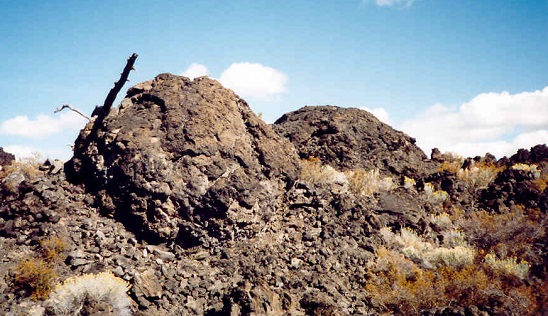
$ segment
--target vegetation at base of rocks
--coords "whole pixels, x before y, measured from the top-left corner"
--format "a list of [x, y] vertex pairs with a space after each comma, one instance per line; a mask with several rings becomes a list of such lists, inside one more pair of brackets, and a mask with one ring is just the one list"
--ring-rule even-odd
[[545, 191], [548, 186], [548, 174], [540, 174], [539, 177], [535, 178], [535, 180], [533, 180], [533, 185], [541, 192]]
[[482, 210], [468, 213], [455, 209], [450, 212], [430, 216], [429, 221], [434, 233], [431, 238], [405, 227], [396, 232], [386, 227], [381, 229], [382, 245], [376, 249], [376, 258], [368, 264], [369, 280], [366, 286], [372, 301], [382, 311], [405, 315], [418, 315], [425, 312], [440, 312], [451, 306], [459, 306], [463, 308], [475, 307], [493, 314], [532, 315], [538, 314], [547, 298], [547, 282], [536, 277], [533, 271], [543, 271], [543, 255], [535, 245], [545, 239], [546, 216], [537, 210], [527, 210], [521, 206], [516, 206], [506, 213], [500, 214], [491, 213]]
[[542, 241], [546, 235], [546, 219], [544, 214], [540, 213], [538, 209], [526, 210], [520, 206], [515, 206], [510, 210], [503, 214], [493, 213], [482, 210], [463, 215], [455, 218], [455, 222], [465, 234], [470, 243], [476, 247], [481, 249], [486, 253], [494, 252], [500, 256], [509, 257], [516, 257], [534, 264], [541, 264], [543, 261], [542, 254], [535, 250], [534, 244]]
[[369, 196], [375, 193], [383, 191], [389, 191], [395, 188], [395, 185], [392, 178], [381, 175], [378, 169], [375, 169], [367, 171], [362, 169], [355, 170], [350, 170], [344, 173], [347, 177], [352, 191], [359, 195]]
[[52, 265], [48, 262], [41, 258], [25, 258], [14, 268], [14, 283], [17, 290], [21, 290], [29, 294], [30, 297], [35, 300], [42, 300], [47, 298], [54, 285], [57, 275]]
[[60, 238], [55, 236], [51, 236], [44, 239], [39, 240], [40, 247], [40, 251], [41, 255], [46, 262], [53, 262], [57, 260], [62, 259], [62, 253], [66, 250], [67, 244]]
[[370, 196], [377, 192], [386, 191], [390, 191], [396, 187], [392, 177], [381, 176], [379, 169], [368, 170], [360, 169], [349, 170], [341, 172], [328, 165], [324, 165], [317, 157], [310, 157], [301, 161], [301, 173], [300, 178], [305, 181], [315, 184], [338, 184], [346, 188], [358, 195]]
[[322, 164], [319, 158], [318, 158], [312, 156], [306, 159], [302, 159], [300, 162], [301, 166], [301, 171], [300, 178], [304, 181], [314, 184], [329, 184], [338, 183], [343, 184], [348, 183], [348, 179], [346, 178], [345, 174], [336, 170], [331, 166]]
[[468, 168], [464, 169], [460, 169], [457, 173], [457, 177], [468, 182], [472, 184], [473, 187], [481, 188], [485, 188], [496, 179], [498, 173], [505, 169], [502, 167], [497, 167], [491, 163], [477, 163], [472, 166]]
[[0, 169], [0, 179], [3, 179], [7, 176], [15, 172], [20, 173], [27, 179], [34, 179], [37, 175], [41, 164], [43, 159], [39, 153], [33, 153], [32, 156], [27, 157], [20, 159], [15, 160], [11, 162], [11, 164], [4, 166]]
[[[369, 263], [370, 274], [366, 289], [370, 294], [373, 303], [380, 307], [383, 312], [394, 312], [401, 315], [418, 315], [427, 311], [440, 311], [450, 306], [460, 306], [465, 307], [476, 306], [497, 314], [534, 315], [538, 307], [537, 298], [534, 294], [534, 288], [525, 284], [520, 277], [515, 283], [508, 283], [507, 278], [520, 272], [523, 277], [525, 271], [504, 267], [493, 271], [493, 263], [489, 261], [482, 262], [481, 256], [476, 254], [475, 249], [463, 246], [457, 246], [453, 248], [437, 247], [425, 241], [409, 230], [402, 230], [407, 232], [391, 235], [392, 241], [399, 242], [397, 246], [390, 248], [382, 246], [377, 249], [375, 260]], [[513, 263], [512, 259], [504, 259], [496, 262]], [[523, 263], [516, 269], [527, 269]]]
[[388, 228], [383, 228], [380, 232], [385, 245], [394, 250], [397, 250], [407, 258], [416, 262], [423, 266], [429, 267], [436, 266], [447, 266], [453, 268], [459, 268], [470, 264], [474, 261], [476, 250], [467, 245], [463, 240], [456, 242], [448, 240], [446, 245], [441, 246], [433, 242], [426, 241], [422, 238], [413, 230], [403, 227], [399, 233], [394, 233]]
[[522, 280], [526, 279], [528, 275], [531, 265], [527, 261], [523, 260], [520, 262], [514, 257], [507, 258], [503, 259], [498, 259], [495, 254], [491, 253], [485, 256], [485, 262], [487, 266], [497, 272], [505, 275], [509, 275], [514, 276]]
[[438, 168], [439, 171], [446, 171], [450, 173], [456, 174], [462, 167], [465, 160], [464, 158], [457, 154], [453, 153], [446, 152], [446, 153], [441, 156], [443, 156], [443, 160], [440, 164]]
[[468, 160], [468, 165], [465, 164], [465, 159], [457, 155], [449, 153], [444, 154], [445, 160], [440, 163], [439, 170], [448, 172], [457, 175], [458, 178], [469, 183], [474, 187], [479, 188], [485, 188], [496, 179], [497, 175], [506, 167], [499, 167], [494, 164], [496, 163], [482, 161]]
[[85, 274], [81, 276], [71, 277], [67, 279], [61, 284], [56, 286], [52, 292], [49, 299], [45, 303], [49, 311], [54, 315], [74, 315], [77, 311], [81, 311], [86, 306], [91, 306], [104, 303], [111, 308], [115, 315], [123, 316], [127, 315], [131, 315], [130, 304], [131, 301], [127, 293], [130, 288], [130, 284], [124, 280], [115, 276], [109, 272], [102, 272], [97, 274]]
[[40, 240], [39, 243], [40, 246], [35, 256], [30, 256], [21, 260], [14, 269], [13, 273], [14, 277], [13, 281], [17, 290], [22, 290], [35, 300], [42, 300], [46, 299], [54, 286], [58, 276], [54, 266], [62, 259], [62, 254], [66, 247], [66, 243], [57, 237], [52, 236]]
[[413, 179], [406, 176], [404, 176], [404, 182], [403, 184], [404, 188], [408, 189], [409, 190], [413, 188], [416, 184], [416, 181]]
[[449, 198], [449, 194], [446, 192], [442, 190], [435, 190], [434, 186], [430, 183], [425, 183], [424, 186], [424, 194], [428, 202], [432, 204], [440, 204], [444, 202]]
[[467, 307], [476, 306], [482, 309], [490, 308], [490, 312], [497, 314], [518, 315], [534, 315], [537, 309], [537, 302], [531, 288], [523, 284], [516, 286], [510, 286], [500, 278], [495, 278], [491, 275], [480, 265], [473, 263], [460, 268], [454, 268], [443, 265], [432, 269], [427, 269], [408, 259], [400, 253], [380, 247], [377, 251], [377, 258], [371, 265], [372, 276], [365, 289], [370, 293], [373, 303], [378, 305], [385, 312], [393, 312], [400, 315], [419, 315], [428, 311], [441, 311], [450, 306], [460, 306]]

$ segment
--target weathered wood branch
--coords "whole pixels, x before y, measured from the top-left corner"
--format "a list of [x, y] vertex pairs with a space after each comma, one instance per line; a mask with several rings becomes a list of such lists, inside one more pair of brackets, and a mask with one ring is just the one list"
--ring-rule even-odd
[[77, 113], [88, 120], [89, 121], [91, 121], [91, 119], [90, 117], [86, 115], [78, 109], [73, 107], [68, 104], [63, 104], [62, 107], [57, 108], [54, 112], [55, 113], [61, 112], [63, 110], [68, 108], [69, 109]]
[[119, 81], [115, 82], [114, 86], [110, 91], [107, 96], [105, 100], [102, 108], [102, 112], [103, 116], [107, 116], [119, 92], [127, 81], [129, 81], [128, 78], [130, 71], [134, 69], [134, 64], [139, 54], [133, 53], [128, 59], [125, 67], [122, 72]]

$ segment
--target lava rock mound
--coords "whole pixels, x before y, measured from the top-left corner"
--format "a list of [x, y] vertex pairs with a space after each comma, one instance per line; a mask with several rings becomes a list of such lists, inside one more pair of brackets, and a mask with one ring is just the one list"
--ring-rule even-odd
[[0, 166], [3, 166], [11, 164], [11, 162], [15, 160], [15, 156], [12, 154], [4, 151], [4, 150], [1, 146], [0, 149]]
[[306, 106], [296, 111], [285, 114], [273, 124], [274, 129], [282, 136], [290, 140], [298, 150], [301, 158], [316, 157], [321, 161], [342, 170], [348, 169], [361, 168], [368, 170], [378, 169], [384, 173], [396, 174], [415, 178], [429, 173], [429, 165], [425, 162], [427, 158], [423, 151], [415, 144], [415, 140], [402, 132], [397, 131], [380, 121], [370, 113], [356, 108], [342, 108], [334, 106]]
[[294, 147], [254, 114], [246, 103], [230, 90], [222, 87], [217, 81], [204, 77], [194, 79], [168, 74], [162, 74], [153, 79], [130, 88], [120, 106], [111, 110], [106, 117], [90, 122], [76, 140], [73, 158], [65, 166], [67, 179], [74, 183], [84, 183], [88, 192], [95, 193], [98, 206], [117, 217], [134, 231], [142, 232], [142, 236], [162, 241], [176, 240], [178, 244], [189, 247], [221, 240], [237, 240], [255, 235], [282, 203], [284, 193], [299, 174], [298, 156]]

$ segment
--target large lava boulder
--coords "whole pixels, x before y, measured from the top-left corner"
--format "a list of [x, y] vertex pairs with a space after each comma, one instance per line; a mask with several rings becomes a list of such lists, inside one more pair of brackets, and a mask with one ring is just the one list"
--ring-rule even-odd
[[342, 108], [334, 106], [307, 106], [295, 111], [284, 115], [273, 124], [274, 129], [281, 135], [290, 140], [299, 151], [300, 158], [307, 158], [311, 156], [318, 158], [323, 162], [342, 170], [360, 168], [368, 170], [377, 169], [385, 173], [404, 175], [415, 178], [432, 172], [432, 165], [426, 162], [427, 158], [423, 151], [415, 144], [415, 140], [402, 132], [395, 130], [366, 111], [354, 108]]
[[151, 239], [174, 240], [185, 247], [220, 240], [249, 238], [257, 233], [280, 207], [285, 191], [299, 175], [298, 156], [293, 146], [274, 132], [270, 127], [254, 114], [246, 103], [230, 90], [222, 87], [217, 81], [204, 77], [191, 80], [185, 77], [162, 73], [154, 79], [130, 88], [120, 106], [111, 110], [107, 116], [89, 123], [76, 140], [73, 158], [65, 166], [68, 181], [84, 184], [89, 192], [96, 193], [98, 205], [105, 211], [115, 215], [131, 228]]
[[[0, 167], [3, 166], [11, 164], [15, 159], [15, 156], [12, 154], [4, 151], [4, 150], [1, 146], [0, 148]], [[1, 167], [0, 169], [1, 171]]]

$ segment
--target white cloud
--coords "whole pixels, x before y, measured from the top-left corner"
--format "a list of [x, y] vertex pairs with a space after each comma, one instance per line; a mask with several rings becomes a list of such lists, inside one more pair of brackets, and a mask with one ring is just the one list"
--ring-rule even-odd
[[197, 78], [198, 77], [210, 75], [207, 67], [201, 64], [196, 63], [192, 63], [182, 74], [182, 75], [191, 79]]
[[432, 106], [424, 112], [413, 118], [403, 122], [401, 129], [417, 139], [418, 144], [429, 154], [431, 148], [436, 147], [443, 151], [453, 151], [465, 156], [484, 155], [487, 151], [499, 157], [506, 155], [512, 155], [518, 148], [528, 148], [537, 144], [548, 143], [548, 86], [542, 90], [512, 94], [507, 92], [497, 93], [481, 93], [468, 102], [453, 108], [438, 104]]
[[84, 118], [75, 113], [68, 111], [55, 116], [45, 115], [38, 115], [36, 118], [32, 119], [25, 115], [17, 116], [0, 123], [0, 135], [18, 136], [33, 139], [42, 139], [55, 134], [84, 127], [87, 122]]
[[[30, 157], [32, 157], [36, 154], [40, 152], [39, 150], [35, 148], [30, 146], [16, 145], [8, 145], [3, 147], [5, 152], [7, 152], [13, 154], [18, 159]], [[39, 156], [42, 156], [41, 152]]]
[[372, 109], [364, 106], [364, 107], [359, 108], [361, 109], [371, 113], [372, 114], [378, 119], [382, 122], [390, 125], [392, 124], [388, 111], [387, 111], [383, 108], [374, 108]]
[[16, 159], [33, 158], [37, 158], [44, 161], [48, 158], [55, 159], [60, 159], [66, 161], [71, 158], [72, 152], [70, 146], [66, 146], [66, 148], [61, 148], [53, 147], [43, 148], [35, 147], [31, 145], [8, 145], [3, 147], [6, 153], [7, 152], [15, 155]]
[[[374, 2], [377, 6], [386, 7], [396, 7], [394, 6], [403, 7], [409, 7], [413, 4], [414, 0], [373, 0]], [[368, 1], [372, 1], [370, 0], [365, 0]]]
[[231, 64], [221, 75], [219, 80], [224, 86], [233, 90], [241, 96], [245, 98], [252, 98], [262, 100], [269, 100], [274, 96], [286, 91], [287, 76], [275, 69], [270, 67], [264, 66], [259, 63], [240, 62]]

